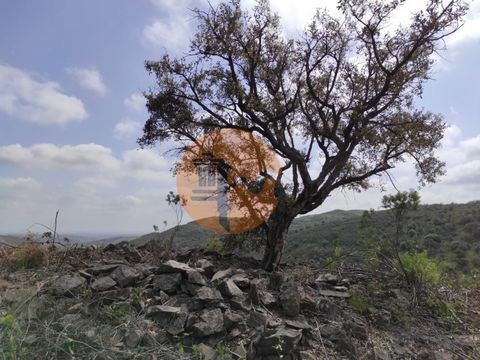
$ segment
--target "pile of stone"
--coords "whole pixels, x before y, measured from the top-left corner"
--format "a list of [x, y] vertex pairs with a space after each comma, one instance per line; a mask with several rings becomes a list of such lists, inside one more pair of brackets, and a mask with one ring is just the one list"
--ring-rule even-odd
[[[324, 284], [333, 281], [317, 279], [318, 286], [303, 286], [285, 281], [283, 273], [268, 274], [259, 269], [249, 270], [228, 268], [219, 270], [207, 259], [201, 259], [190, 265], [173, 260], [168, 261], [158, 267], [141, 264], [118, 263], [97, 265], [82, 270], [72, 275], [65, 275], [58, 278], [51, 289], [58, 296], [74, 296], [87, 288], [94, 292], [102, 303], [107, 304], [128, 299], [133, 288], [141, 289], [143, 297], [147, 299], [141, 312], [145, 318], [156, 323], [167, 335], [170, 341], [196, 345], [207, 358], [213, 358], [214, 348], [218, 343], [235, 344], [230, 347], [232, 358], [261, 360], [280, 359], [316, 359], [311, 343], [321, 343], [317, 337], [323, 335], [346, 349], [351, 349], [347, 332], [337, 327], [320, 332], [310, 314], [322, 312], [334, 322], [338, 309], [326, 298], [330, 296], [348, 298], [343, 288], [324, 289]], [[134, 342], [140, 344], [141, 338]]]

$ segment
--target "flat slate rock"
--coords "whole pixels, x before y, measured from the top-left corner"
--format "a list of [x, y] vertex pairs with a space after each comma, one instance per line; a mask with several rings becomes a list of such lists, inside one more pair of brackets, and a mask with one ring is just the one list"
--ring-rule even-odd
[[173, 273], [177, 272], [182, 273], [186, 273], [190, 271], [191, 271], [195, 270], [188, 265], [174, 260], [170, 260], [160, 265], [161, 266], [157, 269], [157, 273]]
[[320, 295], [328, 297], [345, 298], [349, 298], [351, 297], [350, 293], [346, 292], [337, 291], [329, 290], [320, 290], [318, 291], [319, 295]]
[[111, 277], [107, 276], [103, 277], [101, 277], [93, 281], [92, 285], [91, 283], [91, 288], [95, 291], [105, 291], [110, 289], [117, 285], [116, 281], [114, 281]]

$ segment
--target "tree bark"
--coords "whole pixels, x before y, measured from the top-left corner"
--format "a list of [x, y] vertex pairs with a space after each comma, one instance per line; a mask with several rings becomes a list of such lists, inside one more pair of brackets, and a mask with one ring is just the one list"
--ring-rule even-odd
[[291, 214], [290, 210], [284, 201], [280, 201], [277, 205], [270, 217], [267, 224], [266, 235], [266, 241], [263, 259], [263, 268], [267, 271], [275, 271], [278, 267], [281, 261], [286, 235], [291, 224], [295, 216]]

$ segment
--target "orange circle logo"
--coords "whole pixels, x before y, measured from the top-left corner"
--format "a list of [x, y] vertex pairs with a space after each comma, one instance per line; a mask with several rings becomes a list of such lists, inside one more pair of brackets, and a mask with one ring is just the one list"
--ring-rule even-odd
[[220, 233], [240, 233], [257, 227], [269, 217], [276, 204], [276, 200], [274, 192], [275, 184], [275, 178], [280, 168], [280, 164], [275, 153], [267, 144], [251, 133], [245, 131], [233, 129], [221, 129], [209, 133], [193, 143], [186, 151], [177, 168], [177, 191], [183, 201], [183, 206], [192, 218], [205, 228]]

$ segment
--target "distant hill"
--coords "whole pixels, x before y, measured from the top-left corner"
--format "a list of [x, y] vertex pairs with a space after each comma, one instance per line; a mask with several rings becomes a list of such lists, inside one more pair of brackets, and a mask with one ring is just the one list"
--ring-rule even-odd
[[[407, 219], [406, 229], [408, 241], [415, 245], [418, 250], [428, 250], [430, 255], [444, 261], [448, 262], [453, 266], [464, 271], [474, 268], [480, 268], [480, 200], [464, 204], [451, 204], [423, 205]], [[322, 264], [333, 252], [334, 244], [341, 247], [345, 253], [352, 253], [361, 248], [358, 234], [359, 222], [364, 210], [334, 210], [327, 213], [303, 216], [295, 219], [288, 233], [284, 255], [284, 260], [290, 262], [300, 262]], [[180, 227], [175, 237], [175, 244], [177, 248], [189, 248], [201, 246], [207, 239], [218, 235], [203, 228], [195, 222], [191, 222]], [[391, 215], [387, 211], [383, 210], [374, 212], [371, 224], [388, 234], [392, 227]], [[145, 235], [132, 241], [135, 245], [142, 245], [153, 239], [160, 239], [169, 237], [173, 230], [171, 229], [162, 233], [153, 233]]]
[[6, 244], [9, 245], [18, 245], [22, 243], [23, 242], [23, 238], [22, 236], [12, 235], [0, 235], [0, 243]]

